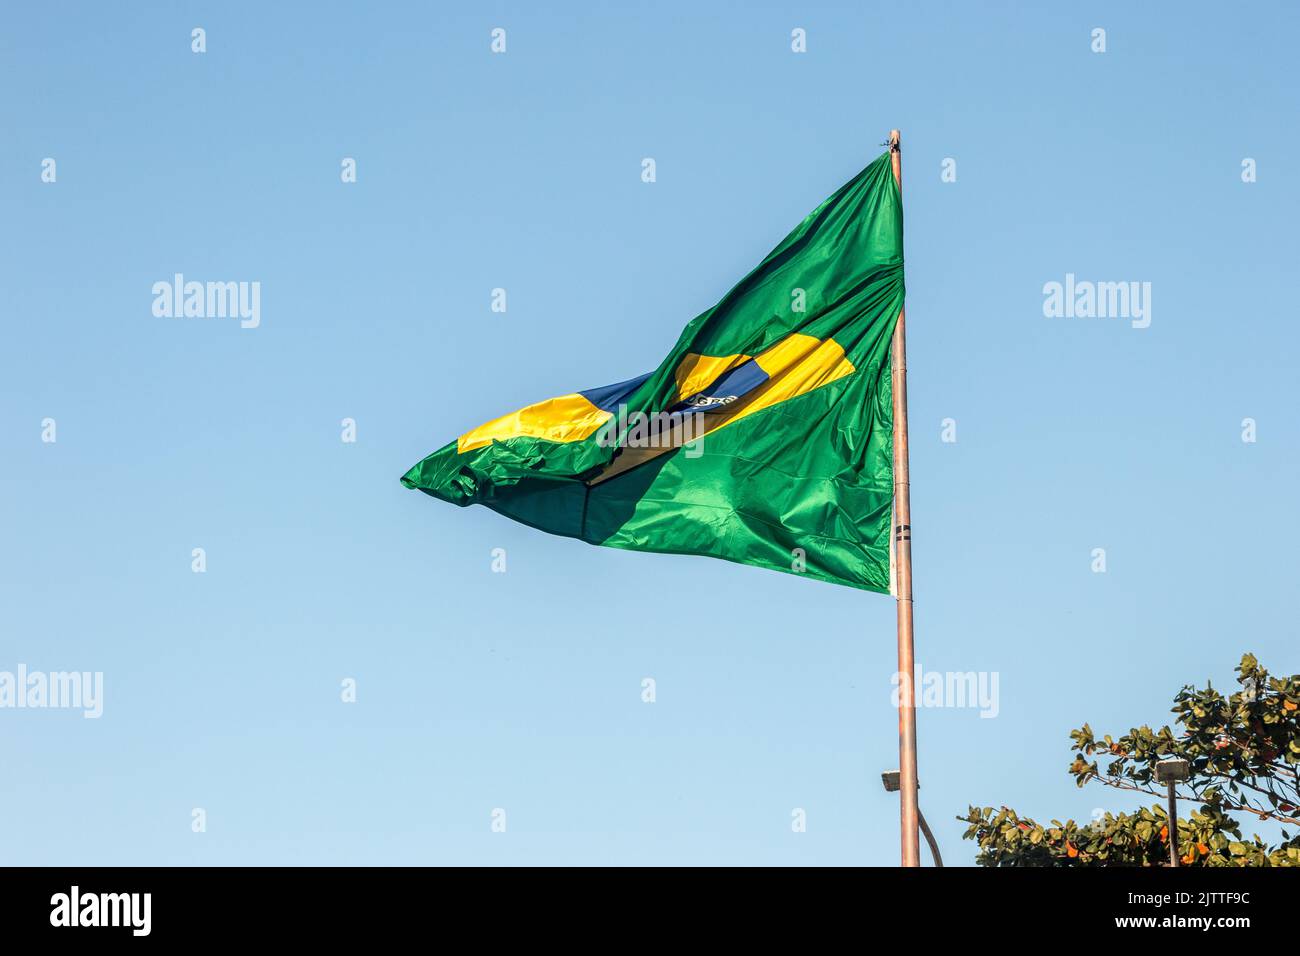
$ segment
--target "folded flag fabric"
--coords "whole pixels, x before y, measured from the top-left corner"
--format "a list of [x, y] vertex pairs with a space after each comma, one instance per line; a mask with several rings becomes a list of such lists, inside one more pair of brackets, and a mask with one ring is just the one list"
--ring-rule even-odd
[[458, 505], [480, 504], [543, 531], [617, 548], [711, 556], [880, 592], [890, 591], [890, 530], [893, 493], [890, 343], [904, 297], [902, 209], [887, 152], [824, 201], [716, 305], [689, 322], [672, 351], [651, 373], [623, 382], [548, 399], [474, 428], [420, 461], [401, 478], [403, 485]]

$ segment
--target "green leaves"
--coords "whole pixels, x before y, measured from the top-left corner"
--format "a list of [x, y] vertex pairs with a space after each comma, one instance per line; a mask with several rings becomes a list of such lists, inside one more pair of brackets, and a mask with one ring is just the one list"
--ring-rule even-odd
[[1247, 653], [1242, 656], [1240, 662], [1236, 669], [1239, 674], [1239, 681], [1243, 681], [1252, 677], [1261, 672], [1257, 660], [1254, 655]]
[[[1087, 722], [1069, 733], [1075, 756], [1068, 770], [1079, 788], [1094, 780], [1112, 788], [1165, 798], [1165, 788], [1154, 781], [1155, 763], [1172, 755], [1189, 760], [1192, 778], [1179, 786], [1178, 796], [1191, 815], [1175, 821], [1181, 866], [1300, 866], [1300, 834], [1269, 848], [1257, 836], [1246, 842], [1229, 811], [1246, 812], [1285, 823], [1300, 824], [1300, 786], [1293, 768], [1300, 764], [1300, 676], [1272, 678], [1252, 654], [1244, 655], [1236, 669], [1240, 689], [1226, 698], [1208, 683], [1201, 689], [1186, 685], [1175, 695], [1172, 711], [1177, 729], [1142, 725], [1117, 738], [1107, 733], [1099, 738]], [[1169, 823], [1164, 806], [1159, 802], [1132, 815], [1108, 813], [1089, 824], [1052, 820], [1048, 829], [1008, 808], [972, 807], [963, 819], [970, 825], [964, 837], [978, 842], [977, 864], [988, 866], [1167, 866]], [[1094, 756], [1108, 757], [1103, 772]]]

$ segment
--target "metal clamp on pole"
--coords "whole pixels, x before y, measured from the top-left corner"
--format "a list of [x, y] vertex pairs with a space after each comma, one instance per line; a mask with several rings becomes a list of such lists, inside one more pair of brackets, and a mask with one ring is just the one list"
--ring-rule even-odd
[[[919, 826], [928, 844], [936, 868], [942, 868], [943, 864], [937, 842], [924, 817], [921, 812], [918, 803], [917, 814]], [[886, 792], [898, 792], [901, 786], [900, 771], [896, 770], [882, 772], [882, 782]], [[919, 780], [917, 786], [919, 792]]]

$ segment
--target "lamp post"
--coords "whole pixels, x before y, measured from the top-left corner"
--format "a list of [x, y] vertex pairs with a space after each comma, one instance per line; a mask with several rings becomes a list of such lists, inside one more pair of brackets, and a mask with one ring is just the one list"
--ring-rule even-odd
[[1188, 760], [1181, 758], [1170, 758], [1156, 762], [1155, 773], [1157, 782], [1166, 784], [1168, 796], [1168, 825], [1170, 861], [1169, 865], [1176, 868], [1181, 864], [1177, 846], [1177, 829], [1176, 786], [1178, 782], [1186, 781], [1190, 774], [1190, 766]]
[[[918, 806], [917, 810], [919, 827], [926, 840], [935, 863], [936, 868], [942, 868], [943, 864], [937, 843]], [[882, 773], [882, 782], [886, 792], [897, 792], [901, 790], [901, 774], [899, 770], [891, 770]], [[917, 787], [919, 791], [919, 781]]]

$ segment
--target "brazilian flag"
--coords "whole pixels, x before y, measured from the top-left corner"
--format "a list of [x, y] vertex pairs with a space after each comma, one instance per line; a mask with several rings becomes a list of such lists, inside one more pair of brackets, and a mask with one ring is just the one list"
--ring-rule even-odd
[[400, 479], [405, 486], [458, 505], [480, 504], [543, 531], [617, 548], [710, 556], [880, 592], [889, 592], [892, 459], [891, 339], [904, 298], [902, 208], [887, 152], [824, 201], [716, 305], [689, 322], [674, 348], [652, 372], [628, 381], [544, 400], [474, 428], [420, 461]]

